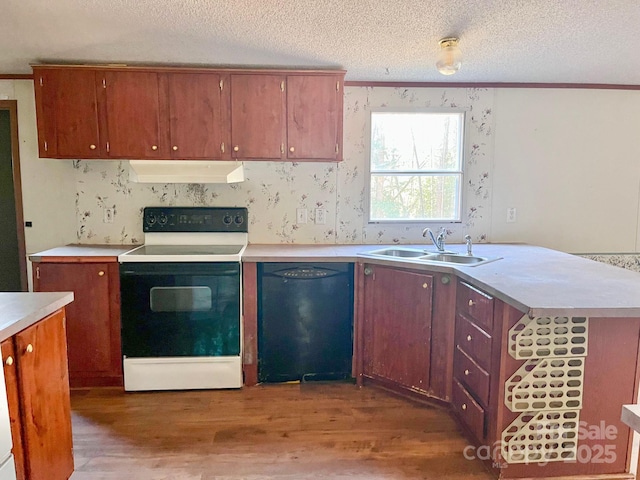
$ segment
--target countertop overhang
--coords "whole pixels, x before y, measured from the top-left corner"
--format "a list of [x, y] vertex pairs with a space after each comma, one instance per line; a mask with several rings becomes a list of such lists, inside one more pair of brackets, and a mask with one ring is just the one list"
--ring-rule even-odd
[[70, 303], [74, 300], [74, 294], [70, 292], [0, 292], [0, 342], [14, 335], [60, 309]]

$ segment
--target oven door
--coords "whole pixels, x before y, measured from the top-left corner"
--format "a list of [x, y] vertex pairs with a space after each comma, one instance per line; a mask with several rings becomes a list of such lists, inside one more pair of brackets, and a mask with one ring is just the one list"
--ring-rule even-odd
[[220, 357], [240, 355], [240, 264], [236, 262], [204, 263], [155, 263], [128, 263], [120, 265], [122, 318], [122, 350], [124, 358], [177, 357]]

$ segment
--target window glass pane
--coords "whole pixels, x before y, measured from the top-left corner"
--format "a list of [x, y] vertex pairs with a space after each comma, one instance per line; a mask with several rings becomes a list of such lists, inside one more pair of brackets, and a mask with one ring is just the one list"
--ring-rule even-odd
[[433, 113], [417, 112], [403, 113], [371, 112], [371, 171], [382, 170], [438, 170], [461, 171], [461, 137], [464, 114], [460, 113]]
[[460, 207], [459, 203], [461, 183], [461, 174], [439, 175], [393, 175], [371, 174], [371, 201], [370, 216], [371, 220], [447, 220], [454, 221], [459, 220]]

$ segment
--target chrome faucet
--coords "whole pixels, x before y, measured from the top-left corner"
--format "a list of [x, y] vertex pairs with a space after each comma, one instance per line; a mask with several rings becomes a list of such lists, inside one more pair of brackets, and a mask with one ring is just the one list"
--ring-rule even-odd
[[425, 228], [422, 233], [423, 237], [429, 236], [433, 244], [439, 252], [445, 252], [445, 243], [446, 233], [447, 233], [445, 228], [441, 228], [441, 230], [436, 238], [430, 228]]
[[471, 236], [467, 234], [464, 238], [466, 242], [467, 251], [467, 255], [470, 256], [472, 256], [472, 240]]

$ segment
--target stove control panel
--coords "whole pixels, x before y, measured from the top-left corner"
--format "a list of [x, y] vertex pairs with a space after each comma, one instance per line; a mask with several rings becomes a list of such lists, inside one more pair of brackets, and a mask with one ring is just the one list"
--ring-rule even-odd
[[239, 207], [145, 207], [143, 213], [143, 232], [248, 232], [248, 209]]

